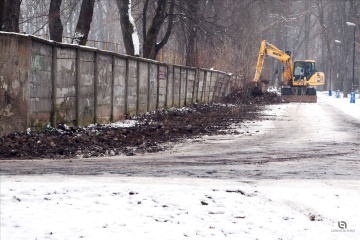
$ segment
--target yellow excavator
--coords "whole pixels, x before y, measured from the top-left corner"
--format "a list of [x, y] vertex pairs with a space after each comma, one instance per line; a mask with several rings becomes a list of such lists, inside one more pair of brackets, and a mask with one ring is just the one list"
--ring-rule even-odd
[[266, 94], [269, 83], [269, 80], [261, 79], [261, 73], [263, 68], [265, 57], [268, 56], [278, 59], [283, 65], [283, 77], [281, 85], [281, 95], [283, 100], [290, 102], [317, 102], [316, 90], [315, 86], [323, 86], [325, 83], [325, 77], [323, 72], [318, 72], [315, 67], [315, 60], [304, 60], [292, 61], [291, 52], [284, 52], [273, 45], [263, 40], [260, 47], [255, 76], [252, 82], [253, 88], [253, 92], [257, 94]]

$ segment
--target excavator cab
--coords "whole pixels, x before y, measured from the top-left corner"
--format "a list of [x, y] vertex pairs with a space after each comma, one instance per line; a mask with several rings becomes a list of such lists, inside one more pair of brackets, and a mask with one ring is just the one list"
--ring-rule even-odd
[[294, 64], [294, 81], [305, 81], [310, 79], [315, 73], [316, 72], [315, 67], [315, 62], [309, 61], [295, 61]]

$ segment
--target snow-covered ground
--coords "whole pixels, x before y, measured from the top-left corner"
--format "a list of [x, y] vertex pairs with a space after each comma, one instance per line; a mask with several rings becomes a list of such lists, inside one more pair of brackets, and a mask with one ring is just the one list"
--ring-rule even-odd
[[319, 100], [330, 104], [344, 112], [344, 114], [351, 116], [360, 120], [360, 98], [359, 94], [355, 94], [355, 103], [350, 103], [350, 96], [349, 94], [348, 98], [344, 98], [342, 93], [340, 93], [340, 97], [336, 99], [336, 92], [332, 92], [332, 96], [329, 96], [328, 92], [323, 91], [325, 92], [318, 92], [318, 98]]
[[[186, 178], [126, 177], [115, 175], [106, 174], [95, 176], [34, 175], [24, 176], [0, 176], [1, 218], [0, 240], [32, 239], [30, 240], [50, 239], [171, 239], [347, 239], [360, 239], [360, 182], [358, 176], [350, 176], [343, 180], [291, 178], [279, 180], [244, 178], [232, 180]], [[326, 92], [318, 92], [318, 104], [331, 104], [346, 114], [359, 120], [360, 100], [357, 95], [356, 104], [350, 104], [350, 99], [329, 97]]]
[[[205, 180], [158, 178], [126, 178], [107, 175], [101, 176], [69, 176], [52, 175], [48, 176], [23, 176], [1, 177], [1, 240], [14, 239], [124, 239], [356, 239], [359, 235], [359, 188], [358, 181], [303, 181], [289, 180], [275, 181], [241, 182], [222, 180]], [[338, 221], [346, 221], [348, 232], [339, 232]]]

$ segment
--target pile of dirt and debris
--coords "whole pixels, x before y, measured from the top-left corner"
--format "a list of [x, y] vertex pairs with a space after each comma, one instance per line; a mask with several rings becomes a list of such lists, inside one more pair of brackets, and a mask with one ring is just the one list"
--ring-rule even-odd
[[239, 92], [225, 98], [223, 103], [215, 104], [194, 104], [192, 108], [183, 108], [179, 109], [173, 108], [162, 109], [140, 116], [127, 120], [133, 123], [127, 126], [119, 124], [110, 124], [104, 125], [98, 124], [85, 127], [70, 127], [65, 124], [60, 124], [56, 129], [48, 126], [44, 131], [36, 132], [29, 130], [23, 133], [14, 133], [4, 137], [0, 138], [0, 159], [23, 159], [46, 158], [61, 158], [111, 156], [124, 154], [130, 156], [137, 153], [162, 151], [169, 146], [168, 142], [176, 142], [186, 138], [190, 138], [205, 135], [239, 133], [232, 126], [240, 123], [245, 120], [255, 120], [258, 116], [257, 112], [259, 104], [278, 103], [276, 96], [266, 96], [261, 98], [257, 97], [248, 99], [243, 93]]
[[246, 89], [241, 89], [243, 90], [236, 91], [229, 95], [224, 98], [224, 102], [231, 103], [241, 105], [263, 104], [273, 104], [282, 103], [284, 102], [281, 97], [279, 93], [275, 92], [268, 92], [265, 94], [261, 95], [255, 94], [257, 95], [250, 93], [252, 92]]

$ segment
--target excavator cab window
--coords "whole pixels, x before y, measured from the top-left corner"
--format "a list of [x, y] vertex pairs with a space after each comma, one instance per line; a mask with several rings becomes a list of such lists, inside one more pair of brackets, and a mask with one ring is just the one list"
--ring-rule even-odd
[[308, 81], [310, 79], [312, 75], [316, 72], [315, 68], [315, 64], [314, 62], [296, 61], [294, 64], [294, 80], [296, 81], [300, 81], [304, 80], [304, 76]]
[[300, 62], [295, 62], [294, 65], [294, 79], [295, 81], [299, 81], [303, 80], [303, 79], [305, 75], [305, 62], [302, 62], [298, 61]]
[[315, 63], [313, 62], [306, 62], [305, 65], [306, 65], [305, 74], [306, 79], [309, 80], [311, 77], [315, 72]]

